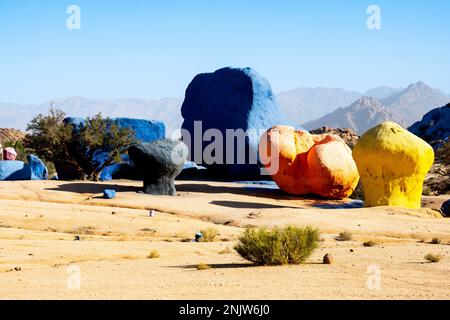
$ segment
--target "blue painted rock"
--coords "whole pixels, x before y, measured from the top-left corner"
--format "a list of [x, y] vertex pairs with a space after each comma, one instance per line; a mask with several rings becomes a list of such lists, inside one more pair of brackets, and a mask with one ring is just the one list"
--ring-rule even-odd
[[181, 172], [187, 156], [187, 148], [183, 142], [166, 139], [162, 139], [157, 141], [148, 143], [142, 143], [138, 145], [130, 147], [128, 152], [131, 159], [143, 177], [144, 185], [144, 192], [153, 195], [176, 195], [176, 192], [174, 180]]
[[9, 181], [32, 180], [46, 180], [48, 177], [48, 171], [46, 167], [40, 159], [32, 155], [30, 155], [27, 157], [29, 164], [27, 164], [21, 161], [0, 161], [0, 181]]
[[[165, 126], [163, 122], [142, 119], [120, 118], [113, 118], [114, 123], [120, 128], [130, 128], [135, 134], [136, 139], [140, 142], [150, 142], [165, 138]], [[116, 177], [125, 178], [131, 178], [137, 175], [134, 170], [126, 155], [122, 155], [123, 162], [114, 164], [103, 169], [99, 179], [105, 181], [109, 181]], [[82, 179], [82, 174], [75, 166], [71, 166], [70, 162], [66, 162], [68, 163], [55, 165], [61, 180], [75, 180]], [[72, 125], [75, 133], [83, 127], [85, 123], [85, 119], [77, 117], [67, 117], [64, 121]], [[107, 150], [101, 150], [95, 154], [93, 165], [98, 168], [103, 164], [107, 157]], [[76, 161], [82, 161], [77, 157], [77, 153], [81, 150], [76, 146], [72, 146], [69, 151]]]
[[10, 160], [6, 161], [0, 161], [0, 180], [3, 181], [29, 180], [31, 179], [31, 171], [28, 165], [21, 161], [13, 161]]
[[31, 180], [47, 180], [48, 178], [48, 170], [44, 163], [43, 163], [41, 159], [34, 155], [28, 155], [27, 158], [28, 164], [30, 168], [31, 172]]
[[[223, 68], [213, 73], [199, 74], [192, 80], [187, 89], [181, 111], [184, 121], [182, 127], [183, 140], [190, 150], [189, 159], [221, 175], [232, 178], [237, 177], [259, 177], [258, 144], [260, 136], [270, 127], [286, 123], [269, 83], [256, 72], [249, 68], [240, 69], [230, 68]], [[226, 135], [228, 129], [247, 131], [248, 135], [242, 139], [242, 148], [237, 148], [237, 140], [231, 135]], [[214, 146], [211, 142], [216, 142], [222, 138], [223, 146]], [[194, 130], [197, 121], [201, 121], [201, 128]], [[206, 138], [201, 139], [206, 131]], [[226, 149], [227, 143], [232, 147]], [[213, 135], [208, 137], [208, 131]], [[217, 139], [216, 134], [222, 135]], [[213, 133], [210, 129], [216, 129]]]
[[408, 130], [431, 144], [435, 147], [440, 145], [440, 143], [450, 137], [450, 103], [445, 106], [440, 108], [436, 108], [425, 115], [422, 120], [417, 122], [411, 126]]
[[108, 199], [112, 199], [116, 197], [116, 191], [112, 189], [105, 189], [103, 192], [103, 198]]
[[450, 200], [446, 200], [448, 201], [444, 202], [441, 208], [441, 213], [442, 211], [443, 216], [448, 217], [450, 217]]

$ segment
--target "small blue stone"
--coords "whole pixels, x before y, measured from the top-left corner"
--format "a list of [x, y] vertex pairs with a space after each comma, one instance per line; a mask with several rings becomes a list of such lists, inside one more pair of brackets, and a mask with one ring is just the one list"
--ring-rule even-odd
[[107, 189], [103, 191], [103, 197], [106, 199], [112, 199], [116, 197], [116, 191], [111, 189]]
[[203, 238], [203, 234], [200, 232], [196, 234], [195, 237], [195, 241], [198, 242]]

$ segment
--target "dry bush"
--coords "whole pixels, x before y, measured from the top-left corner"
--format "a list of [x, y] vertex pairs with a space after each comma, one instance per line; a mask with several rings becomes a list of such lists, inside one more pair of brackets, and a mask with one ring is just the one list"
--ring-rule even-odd
[[344, 231], [340, 233], [336, 238], [337, 241], [349, 241], [353, 240], [353, 236], [351, 232], [347, 231]]
[[424, 257], [425, 259], [426, 260], [432, 263], [435, 263], [441, 261], [443, 257], [441, 255], [429, 253], [430, 254], [428, 254]]
[[204, 263], [199, 263], [197, 266], [197, 270], [206, 270], [211, 268], [210, 266]]
[[291, 226], [281, 229], [268, 230], [264, 228], [255, 229], [249, 228], [239, 237], [239, 242], [234, 249], [245, 259], [252, 262], [256, 265], [274, 265], [297, 264], [304, 263], [306, 259], [310, 256], [315, 249], [319, 247], [320, 232], [316, 229], [310, 227], [302, 228]]
[[373, 247], [377, 245], [378, 244], [374, 241], [370, 241], [372, 240], [368, 241], [367, 241], [363, 243], [363, 246], [366, 247]]
[[158, 251], [156, 250], [152, 250], [147, 257], [149, 259], [153, 259], [160, 258], [160, 255]]
[[202, 234], [202, 238], [199, 240], [202, 242], [213, 242], [217, 241], [218, 233], [217, 229], [213, 228], [210, 227], [200, 231]]
[[441, 244], [441, 239], [437, 238], [433, 238], [430, 243], [433, 244]]

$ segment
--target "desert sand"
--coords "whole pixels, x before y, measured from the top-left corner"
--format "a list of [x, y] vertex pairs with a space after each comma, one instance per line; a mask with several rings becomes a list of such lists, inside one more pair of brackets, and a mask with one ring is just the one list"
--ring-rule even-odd
[[[0, 298], [5, 299], [450, 299], [450, 219], [445, 219], [435, 210], [448, 196], [424, 198], [424, 208], [419, 210], [383, 207], [377, 208], [363, 208], [360, 201], [330, 201], [290, 197], [268, 186], [206, 181], [177, 181], [178, 197], [152, 196], [139, 193], [140, 182], [118, 181], [107, 183], [40, 181], [0, 182]], [[289, 224], [303, 226], [310, 225], [321, 229], [323, 240], [320, 247], [303, 266], [253, 267], [232, 250], [238, 236], [246, 226], [283, 226]], [[196, 232], [208, 227], [215, 227], [220, 235], [220, 241], [209, 243], [185, 242], [193, 238]], [[80, 271], [80, 289], [72, 288], [67, 285], [73, 265]], [[118, 192], [117, 198], [110, 200], [101, 199], [101, 194], [104, 188], [115, 188]], [[423, 257], [429, 253], [439, 254], [444, 257], [439, 263], [429, 263]], [[350, 231], [354, 236], [352, 241], [337, 241], [336, 236], [343, 231]], [[375, 269], [380, 271], [379, 288], [368, 285]], [[334, 261], [331, 265], [322, 264], [322, 258], [327, 253], [332, 254]], [[207, 270], [197, 270], [198, 263], [206, 263], [212, 267]], [[364, 248], [363, 242], [373, 239], [378, 245]], [[153, 259], [147, 257], [152, 250], [157, 250], [161, 257]], [[430, 244], [431, 238], [439, 238], [442, 244]], [[156, 217], [149, 217], [149, 210], [157, 210]], [[81, 241], [73, 241], [77, 235]]]

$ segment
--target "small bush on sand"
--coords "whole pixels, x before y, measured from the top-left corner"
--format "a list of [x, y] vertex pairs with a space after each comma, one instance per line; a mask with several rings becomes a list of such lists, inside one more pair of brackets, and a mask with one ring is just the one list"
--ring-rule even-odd
[[152, 250], [147, 257], [149, 259], [153, 259], [160, 258], [160, 255], [158, 251], [156, 250]]
[[343, 231], [345, 232], [341, 232], [336, 239], [336, 240], [341, 241], [350, 241], [354, 238], [353, 237], [352, 233], [348, 231]]
[[441, 244], [441, 239], [437, 238], [433, 238], [430, 243], [433, 244]]
[[217, 229], [213, 228], [207, 228], [205, 229], [200, 231], [202, 234], [201, 242], [213, 242], [217, 241], [218, 233]]
[[283, 229], [266, 230], [265, 228], [253, 229], [248, 228], [239, 238], [239, 242], [234, 249], [245, 259], [252, 262], [256, 265], [273, 265], [300, 264], [304, 262], [312, 253], [319, 246], [320, 232], [316, 229], [309, 227], [301, 228], [290, 226]]
[[425, 259], [426, 260], [432, 263], [435, 263], [440, 261], [441, 259], [442, 261], [442, 256], [440, 255], [438, 255], [430, 253], [428, 254], [424, 257]]
[[373, 247], [377, 245], [377, 243], [373, 241], [369, 240], [371, 241], [367, 241], [363, 243], [363, 246], [366, 247]]
[[197, 266], [197, 270], [206, 270], [211, 268], [210, 266], [204, 263], [199, 263]]
[[220, 251], [219, 250], [219, 254], [228, 254], [232, 253], [232, 250], [228, 247], [226, 247], [226, 248]]

